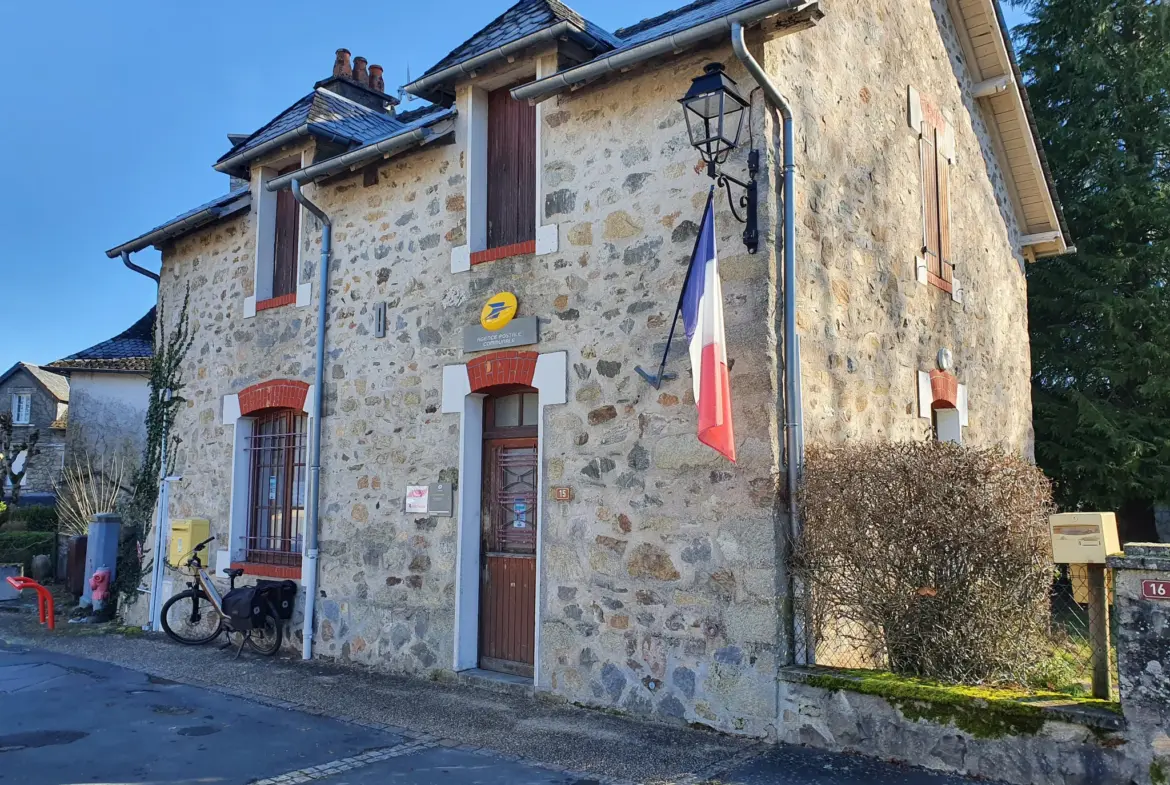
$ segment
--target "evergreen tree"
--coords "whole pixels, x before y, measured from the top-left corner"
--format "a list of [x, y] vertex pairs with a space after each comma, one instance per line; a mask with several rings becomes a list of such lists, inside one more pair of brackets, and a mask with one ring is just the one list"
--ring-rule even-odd
[[1159, 0], [1012, 0], [1030, 13], [1033, 21], [1016, 28], [1015, 36], [1029, 93], [1077, 253], [1038, 261], [1028, 267], [1037, 461], [1056, 483], [1058, 499], [1066, 509], [1122, 510], [1131, 537], [1152, 537], [1151, 505], [1170, 501], [1170, 260], [1170, 9]]

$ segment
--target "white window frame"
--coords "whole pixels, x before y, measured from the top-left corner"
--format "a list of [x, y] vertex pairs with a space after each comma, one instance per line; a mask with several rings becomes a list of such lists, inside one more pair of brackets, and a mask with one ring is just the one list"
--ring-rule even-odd
[[[233, 447], [231, 452], [228, 532], [229, 554], [228, 562], [245, 562], [249, 522], [249, 500], [251, 476], [251, 457], [247, 447], [253, 432], [255, 417], [240, 415], [239, 394], [230, 394], [223, 397], [222, 424], [233, 428]], [[314, 385], [309, 385], [302, 410], [309, 416], [306, 425], [306, 438], [310, 439], [313, 432], [315, 413], [313, 409], [315, 398]], [[306, 444], [306, 450], [310, 449], [311, 445]]]
[[[275, 260], [275, 244], [277, 193], [266, 190], [265, 184], [275, 177], [280, 170], [294, 163], [302, 167], [307, 165], [308, 151], [253, 167], [251, 185], [252, 203], [255, 231], [254, 294], [244, 300], [244, 318], [256, 317], [256, 304], [272, 298], [273, 277]], [[301, 283], [300, 278], [305, 256], [306, 222], [310, 215], [303, 207], [298, 205], [297, 272], [296, 297], [294, 307], [301, 308], [311, 305], [312, 281]]]
[[[31, 425], [32, 412], [32, 392], [14, 392], [12, 395], [12, 404], [11, 413], [13, 425]], [[24, 418], [21, 417], [22, 405], [22, 400], [24, 403]]]
[[[487, 169], [488, 90], [481, 86], [470, 84], [458, 89], [457, 137], [463, 139], [465, 154], [465, 176], [466, 244], [452, 248], [451, 259], [451, 273], [468, 272], [471, 268], [471, 254], [487, 249], [487, 190], [489, 173]], [[536, 155], [535, 178], [535, 255], [543, 255], [557, 252], [559, 247], [559, 227], [558, 223], [544, 224], [543, 163], [543, 115], [546, 102], [536, 104], [535, 123], [535, 145]], [[553, 51], [536, 57], [536, 80], [556, 73], [558, 55]]]

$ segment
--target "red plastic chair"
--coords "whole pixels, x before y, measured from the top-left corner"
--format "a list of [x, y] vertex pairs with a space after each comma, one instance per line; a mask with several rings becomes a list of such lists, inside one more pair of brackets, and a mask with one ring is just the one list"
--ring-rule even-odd
[[37, 593], [39, 618], [41, 624], [47, 624], [49, 630], [55, 630], [55, 614], [53, 597], [48, 589], [30, 578], [15, 576], [10, 576], [5, 580], [19, 592], [25, 589], [32, 589]]

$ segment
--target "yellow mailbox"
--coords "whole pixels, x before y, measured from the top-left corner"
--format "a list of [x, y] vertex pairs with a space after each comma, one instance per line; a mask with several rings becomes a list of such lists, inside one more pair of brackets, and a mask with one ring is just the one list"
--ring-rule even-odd
[[1104, 564], [1107, 555], [1121, 552], [1115, 514], [1111, 512], [1078, 512], [1053, 515], [1049, 520], [1054, 562], [1060, 564]]
[[[172, 519], [169, 549], [168, 554], [168, 563], [174, 567], [183, 567], [190, 556], [194, 546], [210, 537], [210, 530], [209, 521], [205, 519], [189, 518], [185, 519]], [[205, 567], [211, 568], [211, 552], [208, 548], [200, 554], [201, 560]]]

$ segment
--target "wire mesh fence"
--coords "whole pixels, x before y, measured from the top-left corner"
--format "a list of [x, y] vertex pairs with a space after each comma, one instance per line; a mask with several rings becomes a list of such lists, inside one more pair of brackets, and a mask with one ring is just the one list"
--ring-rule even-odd
[[[1047, 656], [1041, 659], [1028, 686], [1076, 695], [1092, 695], [1092, 677], [1094, 666], [1091, 615], [1096, 612], [1091, 605], [1089, 571], [1085, 565], [1059, 565], [1050, 590], [1050, 617]], [[822, 666], [855, 669], [885, 669], [889, 665], [880, 630], [869, 630], [842, 610], [827, 614], [822, 608], [813, 625], [816, 634], [815, 663]], [[1112, 613], [1113, 599], [1112, 572], [1107, 570], [1105, 574], [1110, 628], [1109, 671], [1115, 694], [1117, 682], [1116, 622]]]

